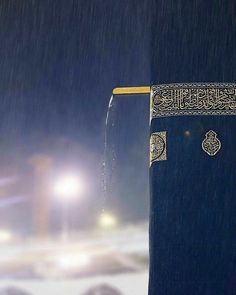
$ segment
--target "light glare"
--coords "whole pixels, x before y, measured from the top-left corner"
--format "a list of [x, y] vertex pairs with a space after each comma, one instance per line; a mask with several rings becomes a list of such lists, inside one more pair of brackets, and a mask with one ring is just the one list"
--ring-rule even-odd
[[84, 185], [82, 181], [77, 177], [73, 175], [66, 175], [58, 180], [54, 188], [54, 193], [58, 196], [64, 198], [72, 198], [76, 197], [82, 193], [83, 193], [84, 189]]
[[116, 226], [117, 224], [117, 220], [115, 216], [111, 214], [107, 213], [102, 213], [99, 219], [99, 225], [104, 228], [112, 228]]
[[8, 242], [12, 239], [12, 235], [11, 232], [10, 232], [7, 230], [0, 230], [0, 243], [3, 243]]
[[90, 259], [89, 255], [88, 255], [84, 253], [76, 255], [71, 254], [65, 255], [60, 257], [58, 263], [59, 261], [59, 267], [65, 269], [73, 269], [79, 267], [83, 267], [89, 265], [91, 260]]

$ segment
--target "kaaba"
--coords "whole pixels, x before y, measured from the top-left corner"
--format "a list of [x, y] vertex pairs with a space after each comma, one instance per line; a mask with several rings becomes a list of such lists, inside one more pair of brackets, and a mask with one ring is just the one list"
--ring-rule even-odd
[[153, 0], [151, 10], [152, 28], [150, 48], [151, 56], [151, 89], [150, 144], [150, 260], [149, 295], [236, 295], [236, 134], [236, 56], [235, 52], [236, 36], [235, 13], [236, 1], [165, 1]]
[[203, 294], [236, 294], [236, 237], [235, 233], [236, 223], [236, 200], [235, 196], [236, 172], [236, 136], [234, 131], [236, 124], [236, 84], [214, 83], [199, 84], [188, 83], [184, 84], [168, 84], [153, 86], [151, 92], [151, 125], [150, 148], [150, 170], [151, 192], [150, 221], [150, 295], [163, 294], [169, 295], [184, 294], [198, 295]]
[[119, 89], [112, 94], [150, 94], [150, 215], [149, 246], [150, 250], [149, 295], [236, 295], [236, 143], [236, 56], [235, 52], [236, 36], [236, 26], [234, 13], [236, 9], [236, 1], [193, 1], [153, 0], [150, 9], [151, 28], [150, 57], [150, 86]]

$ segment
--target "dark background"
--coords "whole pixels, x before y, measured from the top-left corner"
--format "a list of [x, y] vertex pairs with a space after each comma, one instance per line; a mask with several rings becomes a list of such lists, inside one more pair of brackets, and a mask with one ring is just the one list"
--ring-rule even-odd
[[[105, 121], [108, 104], [113, 88], [117, 86], [150, 85], [150, 1], [113, 1], [109, 0], [69, 1], [60, 0], [42, 1], [25, 1], [3, 0], [0, 4], [0, 95], [1, 102], [0, 139], [0, 161], [1, 165], [0, 176], [5, 182], [0, 188], [1, 206], [0, 222], [2, 227], [12, 227], [27, 233], [31, 226], [32, 190], [32, 168], [29, 163], [33, 156], [44, 153], [52, 158], [55, 175], [63, 171], [78, 171], [86, 178], [88, 189], [83, 199], [72, 205], [71, 212], [71, 226], [77, 229], [81, 226], [94, 225], [102, 208], [107, 207], [119, 216], [121, 222], [147, 219], [148, 207], [148, 97], [140, 99], [130, 98], [117, 102], [109, 119], [108, 129], [107, 176], [109, 182], [107, 192], [103, 191], [103, 173]], [[52, 198], [51, 203], [53, 229], [58, 229], [60, 225], [61, 204]]]
[[[84, 200], [73, 207], [72, 222], [76, 228], [80, 225], [93, 225], [102, 207], [107, 206], [118, 214], [121, 220], [127, 221], [142, 220], [148, 216], [148, 97], [130, 97], [115, 99], [107, 130], [108, 136], [108, 190], [103, 192], [103, 173], [105, 122], [108, 103], [114, 87], [121, 86], [150, 85], [150, 83], [221, 81], [230, 82], [235, 81], [236, 69], [235, 37], [236, 33], [235, 1], [217, 1], [129, 0], [123, 1], [103, 0], [69, 1], [2, 0], [0, 4], [0, 96], [1, 101], [0, 140], [0, 193], [1, 223], [24, 230], [30, 225], [28, 210], [32, 204], [30, 180], [32, 169], [28, 161], [34, 156], [43, 153], [49, 155], [53, 160], [53, 167], [55, 174], [65, 170], [79, 170], [87, 180], [89, 189]], [[52, 216], [54, 227], [58, 226], [59, 205], [52, 199]], [[10, 182], [10, 188], [4, 184]]]

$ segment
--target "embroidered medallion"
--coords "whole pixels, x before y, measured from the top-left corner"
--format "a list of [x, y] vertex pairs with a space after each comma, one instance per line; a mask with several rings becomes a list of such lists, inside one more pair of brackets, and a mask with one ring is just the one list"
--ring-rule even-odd
[[184, 84], [165, 84], [152, 86], [151, 91], [151, 114], [150, 119], [161, 117], [171, 116], [192, 115], [236, 115], [236, 84], [220, 83], [186, 83]]
[[164, 131], [160, 132], [152, 133], [150, 139], [150, 166], [153, 162], [157, 161], [160, 161], [167, 160], [166, 143], [166, 131]]
[[202, 147], [205, 152], [210, 156], [213, 156], [217, 154], [221, 148], [221, 143], [219, 139], [217, 137], [217, 133], [212, 130], [211, 130], [206, 133], [205, 138], [202, 142]]

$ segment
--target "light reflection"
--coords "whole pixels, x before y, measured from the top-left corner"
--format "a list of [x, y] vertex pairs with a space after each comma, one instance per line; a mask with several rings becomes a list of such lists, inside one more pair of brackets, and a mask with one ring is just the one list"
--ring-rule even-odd
[[186, 137], [190, 137], [191, 135], [191, 131], [190, 130], [186, 130], [184, 133], [184, 134]]
[[84, 267], [89, 265], [91, 261], [91, 259], [89, 255], [85, 253], [82, 253], [77, 255], [75, 254], [70, 254], [62, 255], [58, 260], [58, 266], [63, 269], [67, 270], [74, 269], [80, 267]]
[[102, 213], [99, 218], [99, 223], [100, 227], [107, 229], [110, 228], [114, 228], [117, 224], [117, 218], [113, 215], [109, 213]]
[[12, 239], [12, 234], [9, 230], [3, 229], [1, 229], [0, 232], [0, 243], [6, 243], [11, 241]]

